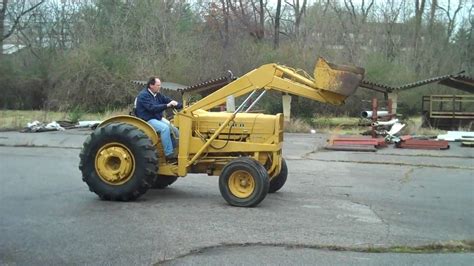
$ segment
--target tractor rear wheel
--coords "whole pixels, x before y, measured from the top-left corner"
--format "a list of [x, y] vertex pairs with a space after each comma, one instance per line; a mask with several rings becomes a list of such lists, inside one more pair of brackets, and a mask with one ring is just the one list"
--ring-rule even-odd
[[176, 181], [178, 177], [172, 176], [161, 175], [157, 175], [157, 176], [152, 186], [153, 189], [163, 189], [174, 183]]
[[259, 204], [264, 199], [268, 192], [269, 188], [269, 177], [265, 168], [257, 161], [248, 157], [242, 157], [233, 160], [224, 167], [219, 178], [219, 187], [221, 194], [226, 201], [231, 205], [239, 207], [253, 207]]
[[103, 200], [128, 201], [137, 199], [150, 188], [152, 183], [156, 176], [158, 161], [156, 149], [146, 134], [137, 128], [131, 125], [123, 123], [111, 123], [95, 130], [87, 139], [80, 154], [80, 162], [79, 169], [82, 171], [83, 181], [88, 185], [90, 190], [95, 193]]
[[270, 182], [269, 193], [273, 193], [276, 192], [282, 188], [286, 182], [288, 173], [288, 170], [285, 159], [282, 158], [282, 162], [280, 173], [276, 176], [270, 180]]

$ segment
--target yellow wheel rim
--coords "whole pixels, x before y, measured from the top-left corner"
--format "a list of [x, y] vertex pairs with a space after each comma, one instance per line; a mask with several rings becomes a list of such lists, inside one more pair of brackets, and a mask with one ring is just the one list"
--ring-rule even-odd
[[246, 171], [240, 170], [238, 170], [231, 174], [230, 178], [229, 176], [228, 184], [230, 192], [235, 196], [239, 198], [246, 198], [250, 196], [253, 192], [255, 188], [255, 181], [252, 175]]
[[134, 171], [135, 161], [134, 157], [130, 150], [124, 145], [119, 143], [109, 143], [100, 148], [96, 155], [95, 160], [95, 165], [96, 171], [99, 177], [106, 183], [113, 185], [121, 185], [130, 180], [133, 175]]

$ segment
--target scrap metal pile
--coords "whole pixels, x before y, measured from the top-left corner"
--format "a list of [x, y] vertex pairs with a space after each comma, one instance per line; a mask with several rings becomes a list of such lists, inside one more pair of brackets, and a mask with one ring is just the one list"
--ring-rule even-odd
[[378, 102], [375, 97], [372, 101], [372, 111], [363, 111], [361, 114], [362, 119], [371, 121], [370, 125], [371, 129], [369, 132], [371, 136], [357, 136], [353, 135], [339, 136], [331, 136], [328, 140], [328, 144], [325, 148], [329, 150], [350, 151], [370, 151], [375, 152], [377, 149], [386, 147], [390, 144], [395, 144], [395, 147], [399, 148], [418, 149], [441, 149], [439, 150], [449, 149], [449, 145], [448, 141], [442, 140], [420, 139], [408, 135], [400, 136], [400, 132], [407, 125], [400, 122], [398, 118], [395, 118], [396, 115], [391, 113], [391, 99], [387, 103], [389, 111], [382, 111], [378, 110]]

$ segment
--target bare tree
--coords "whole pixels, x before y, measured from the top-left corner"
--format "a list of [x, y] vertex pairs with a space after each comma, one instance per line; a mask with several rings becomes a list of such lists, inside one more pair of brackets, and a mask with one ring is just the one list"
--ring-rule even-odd
[[285, 0], [285, 3], [290, 6], [293, 10], [294, 22], [294, 33], [297, 39], [299, 37], [300, 33], [300, 27], [302, 20], [303, 17], [305, 13], [307, 4], [307, 0], [303, 0], [302, 4], [301, 2], [300, 4], [300, 0], [292, 0], [292, 2]]
[[362, 31], [367, 21], [368, 16], [372, 9], [374, 4], [374, 0], [367, 3], [363, 0], [359, 5], [356, 5], [353, 0], [344, 0], [344, 5], [343, 9], [338, 3], [331, 3], [331, 6], [340, 22], [343, 32], [344, 44], [349, 51], [348, 55], [351, 63], [356, 63], [356, 58], [358, 58], [358, 52], [363, 44], [363, 40]]
[[467, 62], [468, 71], [470, 71], [470, 73], [474, 73], [474, 56], [472, 52], [474, 50], [474, 30], [473, 32], [474, 24], [474, 15], [473, 13], [474, 5], [471, 5], [471, 6], [468, 13], [469, 22], [469, 26], [470, 25], [468, 34], [469, 34], [468, 40], [469, 40], [468, 44], [467, 51], [472, 51], [467, 53], [470, 55], [468, 60], [467, 58], [468, 64]]
[[266, 4], [263, 0], [259, 0], [259, 20], [260, 30], [262, 33], [262, 38], [265, 32], [265, 8]]
[[446, 38], [445, 43], [448, 43], [452, 36], [456, 25], [456, 17], [463, 7], [464, 1], [462, 0], [458, 0], [458, 3], [456, 8], [452, 14], [451, 9], [451, 2], [452, 1], [448, 0], [447, 5], [447, 7], [445, 8], [437, 4], [436, 3], [436, 7], [444, 12], [448, 21], [447, 28], [447, 34]]
[[223, 32], [224, 47], [227, 47], [229, 42], [229, 8], [227, 4], [226, 5], [226, 0], [220, 0], [222, 7], [222, 11], [224, 23], [224, 34]]
[[[388, 0], [382, 7], [382, 13], [384, 33], [383, 35], [384, 41], [383, 49], [385, 54], [386, 58], [390, 61], [394, 60], [397, 54], [396, 43], [397, 39], [401, 36], [403, 24], [398, 24], [397, 22], [400, 16], [401, 10], [405, 3], [405, 1], [403, 0], [399, 3], [394, 0]], [[377, 36], [374, 36], [375, 39]]]
[[279, 38], [280, 28], [281, 10], [281, 0], [278, 0], [277, 3], [276, 11], [275, 15], [274, 32], [274, 36], [273, 45], [274, 49], [277, 49], [279, 46]]
[[258, 5], [257, 7], [256, 1], [250, 0], [251, 4], [253, 8], [254, 20], [257, 25], [256, 29], [258, 34], [260, 35], [260, 39], [264, 38], [265, 32], [265, 11], [266, 3], [262, 0], [258, 0]]
[[0, 46], [1, 44], [0, 51], [0, 59], [3, 54], [3, 42], [5, 38], [4, 37], [5, 25], [5, 21], [6, 9], [8, 2], [8, 0], [2, 0], [2, 5], [0, 9]]
[[25, 19], [30, 13], [46, 1], [44, 0], [37, 1], [19, 0], [13, 1], [9, 4], [9, 0], [2, 0], [2, 5], [0, 9], [0, 51], [1, 49], [0, 58], [2, 57], [3, 51], [3, 45], [4, 41], [12, 35], [19, 27], [22, 21], [28, 21], [28, 19]]
[[226, 0], [228, 6], [232, 12], [233, 16], [243, 25], [250, 35], [254, 37], [255, 39], [260, 40], [264, 38], [264, 34], [265, 12], [266, 4], [263, 0], [259, 0], [258, 8], [255, 0], [246, 1], [240, 0]]
[[426, 1], [424, 0], [415, 0], [415, 29], [414, 36], [413, 47], [415, 51], [415, 58], [416, 58], [419, 41], [420, 37], [420, 33], [422, 22], [422, 17], [425, 9], [425, 5]]
[[359, 8], [356, 8], [352, 0], [344, 0], [344, 4], [346, 8], [346, 9], [350, 15], [351, 19], [353, 22], [357, 22], [358, 16], [362, 24], [366, 23], [367, 18], [370, 11], [374, 4], [374, 0], [370, 1], [366, 7], [366, 2], [363, 0], [362, 1]]
[[438, 5], [438, 1], [436, 0], [431, 0], [430, 12], [429, 23], [429, 33], [432, 34], [435, 18], [437, 6]]

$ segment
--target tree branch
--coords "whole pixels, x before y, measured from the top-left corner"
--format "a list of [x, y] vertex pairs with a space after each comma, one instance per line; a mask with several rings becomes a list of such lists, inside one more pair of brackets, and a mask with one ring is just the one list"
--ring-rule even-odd
[[[18, 24], [21, 18], [28, 13], [32, 11], [45, 2], [45, 0], [41, 0], [41, 1], [27, 9], [27, 10], [22, 11], [14, 20], [13, 23], [13, 25], [7, 33], [2, 36], [1, 35], [2, 41], [6, 39], [10, 36], [11, 36], [18, 26]], [[2, 8], [6, 9], [6, 7], [4, 7]]]

